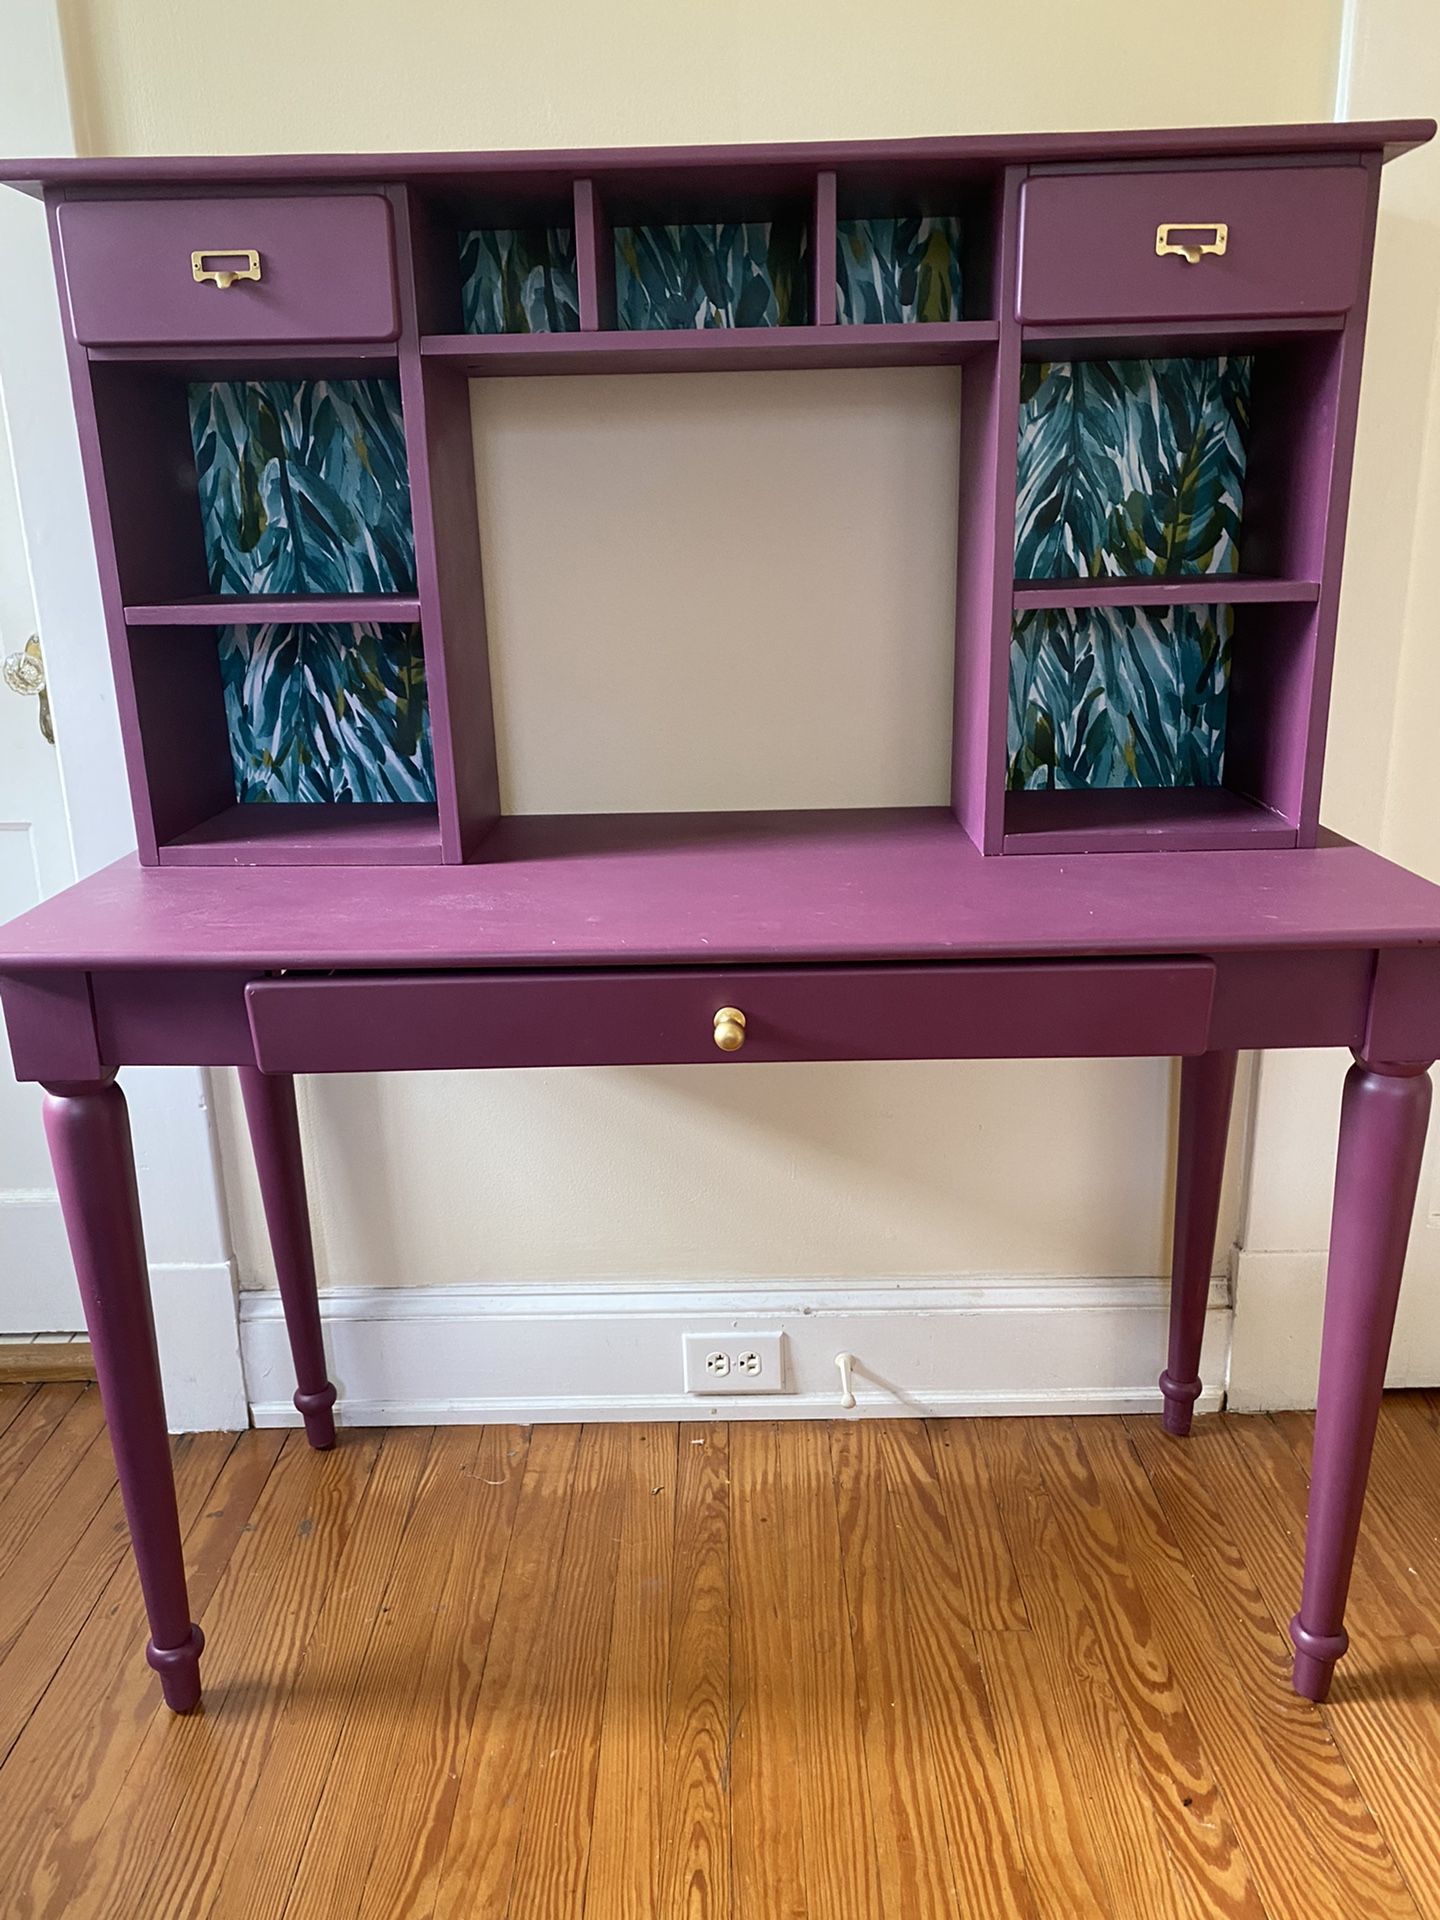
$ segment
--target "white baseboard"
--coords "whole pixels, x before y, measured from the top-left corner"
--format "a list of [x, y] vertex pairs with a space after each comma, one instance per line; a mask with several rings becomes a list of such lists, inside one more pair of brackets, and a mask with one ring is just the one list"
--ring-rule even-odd
[[229, 1262], [150, 1265], [149, 1274], [168, 1427], [171, 1433], [244, 1430], [250, 1423], [237, 1323], [235, 1278]]
[[[1169, 1282], [1151, 1279], [741, 1283], [638, 1288], [631, 1283], [336, 1289], [321, 1297], [339, 1417], [349, 1425], [832, 1417], [840, 1412], [837, 1353], [853, 1353], [858, 1415], [888, 1416], [1159, 1411], [1157, 1379], [1165, 1354]], [[682, 1334], [689, 1329], [727, 1331], [748, 1325], [786, 1332], [791, 1393], [702, 1398], [682, 1393]], [[241, 1295], [240, 1335], [251, 1416], [257, 1426], [296, 1426], [291, 1367], [278, 1295], [260, 1292]], [[1201, 1412], [1222, 1404], [1230, 1335], [1229, 1283], [1213, 1283], [1203, 1359]]]

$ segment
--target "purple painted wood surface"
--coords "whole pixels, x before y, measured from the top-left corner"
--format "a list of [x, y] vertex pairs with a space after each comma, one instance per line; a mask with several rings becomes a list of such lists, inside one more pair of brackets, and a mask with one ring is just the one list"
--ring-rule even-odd
[[830, 327], [836, 325], [838, 305], [838, 263], [837, 176], [832, 169], [820, 169], [815, 176], [810, 225], [808, 254], [811, 288], [810, 319], [815, 327]]
[[45, 973], [33, 976], [15, 973], [0, 981], [0, 993], [16, 1079], [58, 1079], [78, 1082], [99, 1080], [102, 1075], [90, 976], [83, 971]]
[[474, 457], [468, 385], [462, 368], [420, 358], [416, 285], [411, 271], [413, 206], [407, 193], [396, 193], [395, 208], [400, 263], [403, 326], [400, 347], [400, 378], [406, 440], [442, 860], [453, 864], [469, 857], [499, 815], [499, 789], [476, 497]]
[[[1049, 175], [1027, 181], [1023, 196], [1018, 312], [1028, 321], [1059, 322], [1346, 312], [1358, 296], [1368, 255], [1368, 182], [1362, 170], [1352, 165], [1334, 168], [1274, 168], [1266, 170]], [[1181, 233], [1180, 242], [1211, 240], [1216, 222], [1228, 225], [1226, 251], [1194, 262], [1156, 252], [1158, 227], [1180, 221], [1202, 223]]]
[[378, 968], [769, 963], [1291, 950], [1440, 944], [1440, 887], [1338, 839], [1314, 849], [991, 861], [981, 858], [945, 808], [821, 813], [517, 817], [500, 822], [482, 864], [462, 868], [158, 870], [121, 860], [0, 929], [0, 972], [93, 966]]
[[1132, 578], [1029, 580], [1015, 582], [1012, 605], [1017, 612], [1054, 608], [1124, 607], [1220, 604], [1224, 605], [1313, 603], [1319, 595], [1319, 580], [1236, 575], [1203, 575]]
[[[957, 541], [955, 681], [952, 741], [951, 798], [954, 815], [983, 854], [994, 855], [1002, 850], [1010, 637], [1020, 376], [1018, 329], [1007, 316], [999, 322], [996, 350], [962, 375], [959, 523]], [[1021, 172], [1014, 168], [1005, 175], [994, 229], [992, 283], [1004, 289], [1013, 283], [1018, 243]]]
[[45, 1125], [150, 1628], [147, 1658], [160, 1677], [166, 1703], [177, 1712], [189, 1711], [200, 1701], [198, 1662], [204, 1639], [190, 1618], [127, 1111], [123, 1095], [114, 1083], [71, 1083], [52, 1086], [45, 1107]]
[[1303, 1594], [1290, 1632], [1296, 1648], [1295, 1691], [1317, 1702], [1326, 1698], [1336, 1663], [1348, 1646], [1343, 1619], [1432, 1098], [1429, 1077], [1421, 1066], [1388, 1069], [1359, 1059], [1347, 1076], [1343, 1097], [1311, 1477]]
[[[65, 200], [58, 212], [62, 264], [78, 341], [88, 345], [327, 340], [389, 340], [398, 332], [390, 208], [380, 195], [342, 193], [308, 197], [288, 195], [242, 199]], [[258, 252], [260, 277], [223, 287], [193, 278], [192, 252], [228, 247], [203, 261], [202, 268], [244, 268], [235, 249]]]
[[1434, 119], [1412, 118], [1383, 121], [1283, 124], [1242, 127], [965, 135], [931, 138], [656, 148], [311, 155], [302, 154], [230, 156], [0, 160], [0, 180], [13, 185], [82, 184], [99, 187], [227, 185], [382, 180], [432, 184], [440, 190], [474, 186], [474, 175], [488, 176], [496, 193], [549, 176], [608, 175], [662, 188], [678, 174], [769, 169], [783, 177], [820, 168], [864, 168], [872, 178], [892, 170], [903, 179], [917, 171], [979, 169], [1004, 165], [1293, 156], [1376, 152], [1389, 159], [1435, 137]]
[[1164, 1402], [1163, 1423], [1166, 1431], [1181, 1437], [1190, 1431], [1194, 1404], [1201, 1390], [1199, 1367], [1213, 1265], [1219, 1207], [1237, 1059], [1235, 1051], [1212, 1051], [1185, 1060], [1182, 1065], [1173, 1240], [1169, 1352], [1159, 1383]]
[[244, 596], [209, 594], [168, 602], [126, 605], [125, 618], [129, 626], [215, 627], [222, 625], [261, 625], [273, 622], [350, 623], [364, 622], [407, 623], [420, 619], [419, 597], [396, 594], [300, 595], [283, 594]]
[[802, 326], [581, 333], [428, 336], [421, 344], [425, 360], [443, 360], [474, 376], [731, 371], [783, 371], [950, 364], [968, 361], [994, 343], [998, 330], [992, 321], [964, 321], [923, 325]]
[[[576, 178], [573, 194], [580, 328], [584, 334], [615, 328], [615, 274], [612, 230], [599, 188], [589, 178]], [[537, 371], [533, 355], [528, 362], [522, 355], [516, 363]]]
[[[253, 984], [246, 994], [258, 1063], [277, 1073], [453, 1067], [473, 1068], [841, 1059], [1116, 1057], [1196, 1053], [1206, 1045], [1214, 980], [1213, 964], [1199, 960], [1116, 960], [821, 969], [647, 970], [394, 976], [382, 979], [289, 979]], [[741, 1009], [748, 1021], [742, 1050], [724, 1055], [714, 1045], [713, 1016], [727, 1005]]]
[[288, 1076], [240, 1066], [239, 1079], [297, 1380], [294, 1404], [302, 1416], [310, 1447], [324, 1450], [335, 1443], [333, 1409], [337, 1391], [327, 1376], [299, 1125], [293, 1082]]
[[1142, 852], [1160, 845], [1168, 851], [1199, 852], [1294, 847], [1296, 835], [1293, 823], [1225, 787], [1220, 788], [1019, 790], [1004, 795], [1005, 853], [1059, 854]]
[[158, 862], [165, 867], [333, 866], [350, 864], [380, 868], [432, 864], [440, 859], [440, 831], [435, 806], [419, 803], [290, 803], [240, 804], [233, 801], [233, 781], [230, 798], [214, 815], [162, 847]]

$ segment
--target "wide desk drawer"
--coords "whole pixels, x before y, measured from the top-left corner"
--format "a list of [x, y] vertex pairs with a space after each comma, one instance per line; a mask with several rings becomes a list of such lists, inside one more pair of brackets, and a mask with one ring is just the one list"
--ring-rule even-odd
[[387, 341], [398, 335], [391, 210], [383, 196], [371, 194], [64, 202], [58, 212], [60, 247], [76, 338], [85, 345], [137, 345]]
[[1073, 322], [1341, 314], [1358, 299], [1367, 250], [1370, 180], [1358, 165], [1303, 168], [1046, 175], [1031, 178], [1023, 189], [1019, 314], [1027, 322]]
[[246, 997], [257, 1065], [271, 1071], [295, 1072], [851, 1059], [1108, 1057], [1199, 1053], [1206, 1047], [1214, 980], [1213, 964], [1201, 958], [669, 970], [608, 970], [328, 976], [289, 975], [250, 983]]

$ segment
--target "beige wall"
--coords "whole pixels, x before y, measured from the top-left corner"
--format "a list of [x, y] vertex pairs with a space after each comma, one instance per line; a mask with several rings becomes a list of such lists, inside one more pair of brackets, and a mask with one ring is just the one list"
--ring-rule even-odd
[[[478, 461], [508, 797], [526, 808], [915, 801], [942, 797], [955, 462], [952, 374], [920, 373], [497, 384], [476, 394]], [[1147, 1274], [1163, 1268], [1172, 1076], [1163, 1065], [1020, 1067], [921, 1065], [316, 1081], [304, 1093], [324, 1275], [334, 1283], [403, 1283], [550, 1275]], [[91, 148], [121, 152], [520, 146], [792, 138], [1329, 118], [1335, 99], [1341, 0], [1212, 0], [1199, 34], [1193, 5], [1134, 5], [895, 0], [885, 7], [635, 0], [559, 8], [277, 0], [75, 0], [68, 12], [70, 64]], [[1389, 748], [1397, 684], [1419, 688], [1429, 659], [1386, 638], [1375, 669], [1352, 592], [1337, 732], [1336, 819], [1360, 829], [1383, 823], [1373, 769]], [[238, 1251], [249, 1283], [270, 1275], [228, 1091], [224, 1103]], [[1362, 578], [1384, 576], [1394, 609], [1396, 533], [1377, 512], [1360, 527]], [[1383, 433], [1366, 441], [1372, 481], [1397, 420], [1414, 453], [1417, 431], [1392, 390]], [[1420, 86], [1384, 110], [1434, 107]]]

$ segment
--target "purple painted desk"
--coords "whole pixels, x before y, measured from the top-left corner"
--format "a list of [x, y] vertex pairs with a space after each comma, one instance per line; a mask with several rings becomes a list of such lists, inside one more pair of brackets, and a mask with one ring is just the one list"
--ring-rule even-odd
[[[1184, 1056], [1170, 1350], [1162, 1381], [1168, 1430], [1185, 1434], [1194, 1398], [1237, 1049], [1337, 1045], [1355, 1051], [1343, 1105], [1304, 1593], [1294, 1627], [1297, 1689], [1320, 1699], [1344, 1645], [1343, 1613], [1429, 1107], [1427, 1064], [1440, 1054], [1440, 889], [1338, 840], [1304, 851], [984, 860], [946, 812], [530, 820], [509, 826], [485, 866], [399, 870], [150, 869], [122, 861], [0, 931], [0, 984], [18, 1073], [48, 1087], [47, 1124], [149, 1607], [152, 1661], [175, 1708], [198, 1700], [199, 1630], [189, 1623], [124, 1099], [113, 1077], [125, 1065], [175, 1063], [239, 1067], [300, 1385], [295, 1399], [314, 1445], [332, 1444], [334, 1391], [325, 1375], [291, 1074], [301, 1072], [710, 1060], [717, 1071], [794, 1058]], [[717, 1049], [714, 1017], [728, 1007], [746, 1015], [741, 1051]]]
[[[50, 225], [139, 851], [0, 931], [0, 992], [18, 1074], [48, 1088], [47, 1126], [150, 1617], [150, 1657], [172, 1708], [196, 1705], [201, 1635], [189, 1618], [120, 1068], [166, 1062], [239, 1068], [310, 1442], [334, 1442], [292, 1080], [300, 1072], [758, 1060], [1180, 1056], [1183, 1063], [1170, 1354], [1160, 1383], [1170, 1432], [1190, 1427], [1237, 1050], [1349, 1047], [1295, 1684], [1318, 1700], [1345, 1645], [1343, 1615], [1440, 1038], [1440, 890], [1322, 832], [1321, 779], [1375, 225], [1384, 165], [1436, 132], [1417, 121], [705, 149], [0, 162], [0, 178], [43, 196]], [[951, 806], [862, 813], [502, 819], [476, 507], [470, 381], [494, 376], [961, 365]]]

